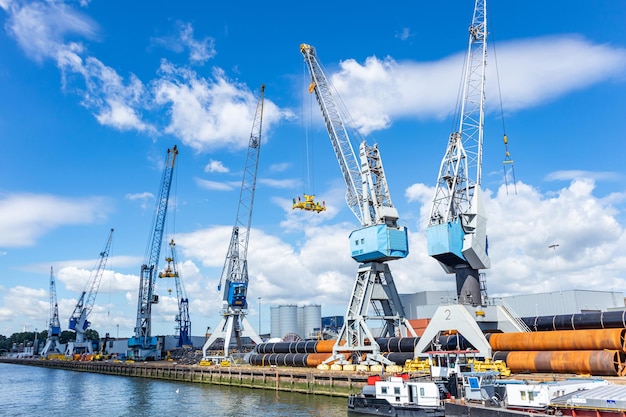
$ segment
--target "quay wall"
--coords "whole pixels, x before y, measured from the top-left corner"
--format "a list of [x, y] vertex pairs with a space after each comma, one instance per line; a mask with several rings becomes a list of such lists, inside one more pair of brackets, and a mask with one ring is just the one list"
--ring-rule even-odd
[[0, 363], [7, 363], [113, 375], [133, 377], [138, 377], [195, 383], [201, 383], [302, 393], [306, 394], [347, 397], [351, 394], [358, 394], [367, 382], [369, 374], [349, 373], [342, 371], [326, 371], [304, 368], [237, 366], [228, 367], [189, 365], [183, 365], [170, 362], [145, 362], [137, 363], [94, 361], [75, 361], [9, 358], [0, 358]]

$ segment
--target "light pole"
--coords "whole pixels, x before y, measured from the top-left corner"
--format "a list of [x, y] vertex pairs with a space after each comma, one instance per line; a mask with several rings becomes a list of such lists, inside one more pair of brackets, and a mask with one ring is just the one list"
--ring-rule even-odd
[[558, 272], [558, 265], [556, 253], [556, 248], [560, 246], [559, 244], [553, 244], [548, 246], [551, 250], [552, 248], [554, 253], [555, 264], [557, 269], [557, 274]]
[[259, 322], [258, 326], [259, 332], [259, 336], [262, 332], [261, 331], [261, 297], [258, 297], [258, 310], [259, 310], [258, 314], [259, 318], [258, 317]]
[[562, 306], [562, 311], [565, 312], [563, 296], [562, 290], [562, 286], [558, 276], [559, 274], [558, 259], [556, 253], [556, 249], [561, 245], [557, 244], [554, 244], [547, 246], [551, 249], [553, 249], [554, 257], [555, 261], [556, 271], [555, 276], [559, 284], [561, 302]]

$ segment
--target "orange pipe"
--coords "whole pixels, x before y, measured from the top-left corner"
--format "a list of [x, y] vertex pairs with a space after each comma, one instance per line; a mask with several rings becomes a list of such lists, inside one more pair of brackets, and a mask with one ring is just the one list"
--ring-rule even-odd
[[563, 373], [590, 374], [596, 376], [624, 376], [625, 373], [624, 364], [626, 357], [625, 353], [614, 350], [580, 350], [576, 351], [513, 351], [506, 353], [506, 365], [513, 373], [528, 372], [548, 372]]
[[[315, 349], [317, 353], [331, 353], [336, 342], [336, 340], [321, 340], [316, 343], [316, 345]], [[342, 345], [346, 342], [342, 340], [340, 343]]]
[[569, 330], [538, 332], [504, 333], [494, 333], [489, 336], [489, 342], [492, 349], [498, 351], [549, 351], [572, 350], [601, 350], [606, 349], [613, 350], [626, 351], [625, 339], [626, 329], [613, 329], [579, 330]]
[[[332, 353], [317, 353], [313, 354], [308, 354], [307, 359], [307, 366], [310, 367], [316, 367], [322, 363], [325, 360], [332, 356]], [[349, 355], [344, 355], [344, 359], [348, 359]]]

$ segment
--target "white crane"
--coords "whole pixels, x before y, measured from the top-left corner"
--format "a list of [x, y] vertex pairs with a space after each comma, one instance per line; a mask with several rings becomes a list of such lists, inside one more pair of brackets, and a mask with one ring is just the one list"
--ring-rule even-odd
[[[386, 261], [404, 258], [409, 254], [407, 228], [398, 224], [399, 213], [392, 203], [379, 150], [377, 145], [369, 146], [361, 137], [358, 160], [353, 148], [344, 118], [349, 114], [341, 105], [338, 96], [327, 79], [316, 56], [315, 49], [307, 44], [301, 44], [300, 49], [311, 76], [309, 92], [315, 94], [338, 162], [346, 184], [346, 203], [362, 226], [350, 234], [350, 247], [352, 259], [360, 263], [343, 326], [333, 349], [333, 355], [325, 363], [345, 364], [350, 362], [345, 356], [352, 356], [351, 361], [357, 361], [363, 364], [393, 363], [383, 356], [373, 335], [365, 320], [380, 320], [382, 325], [381, 337], [416, 335], [407, 320], [391, 273]], [[374, 307], [374, 314], [367, 314], [370, 306]]]
[[180, 275], [178, 271], [177, 257], [175, 247], [175, 243], [172, 238], [169, 244], [171, 252], [171, 256], [165, 258], [167, 265], [165, 271], [158, 274], [158, 278], [171, 278], [175, 280], [176, 294], [178, 305], [178, 313], [175, 318], [176, 324], [176, 329], [178, 332], [178, 338], [177, 347], [192, 347], [193, 345], [191, 338], [191, 322], [189, 312], [189, 301]]
[[100, 253], [99, 259], [90, 279], [87, 283], [88, 291], [84, 290], [81, 295], [69, 320], [69, 329], [75, 331], [75, 341], [68, 342], [66, 350], [66, 356], [71, 356], [75, 354], [82, 354], [84, 353], [93, 354], [92, 341], [86, 340], [85, 333], [91, 324], [88, 320], [90, 314], [93, 308], [108, 258], [113, 236], [114, 229], [111, 229], [103, 250]]
[[[248, 304], [247, 303], [248, 277], [247, 254], [252, 213], [256, 183], [261, 142], [263, 108], [264, 104], [264, 85], [262, 85], [260, 96], [257, 103], [254, 120], [249, 142], [235, 223], [233, 228], [230, 242], [218, 288], [219, 292], [224, 281], [222, 317], [216, 329], [207, 340], [203, 347], [203, 358], [200, 364], [206, 364], [224, 360], [231, 360], [231, 340], [234, 335], [236, 340], [238, 353], [242, 352], [242, 337], [249, 337], [255, 344], [259, 344], [263, 341], [246, 318]], [[219, 339], [223, 340], [223, 355], [211, 355], [209, 349]]]
[[487, 14], [485, 0], [476, 0], [471, 24], [469, 28], [469, 43], [464, 73], [461, 114], [458, 131], [450, 134], [446, 151], [441, 163], [428, 225], [426, 231], [429, 255], [436, 259], [447, 273], [455, 273], [458, 304], [443, 306], [437, 310], [416, 346], [416, 356], [427, 349], [440, 331], [456, 329], [484, 356], [491, 357], [491, 349], [480, 326], [496, 328], [505, 331], [524, 331], [527, 327], [511, 310], [501, 306], [485, 306], [482, 294], [480, 270], [490, 268], [490, 260], [488, 254], [486, 226], [487, 218], [483, 203], [481, 187], [485, 89], [485, 75], [487, 51]]
[[45, 345], [40, 355], [43, 357], [48, 357], [51, 355], [60, 354], [64, 354], [64, 348], [60, 342], [60, 338], [61, 330], [59, 316], [54, 272], [52, 266], [50, 269], [50, 312], [48, 328], [48, 333]]

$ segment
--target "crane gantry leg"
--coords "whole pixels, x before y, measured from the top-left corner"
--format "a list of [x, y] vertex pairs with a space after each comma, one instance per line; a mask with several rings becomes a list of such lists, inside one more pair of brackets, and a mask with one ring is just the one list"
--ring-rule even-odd
[[[382, 321], [381, 337], [397, 337], [417, 336], [407, 319], [388, 265], [382, 262], [369, 262], [359, 266], [348, 309], [343, 326], [333, 349], [333, 355], [323, 363], [326, 364], [332, 363], [345, 364], [351, 363], [345, 356], [352, 356], [352, 364], [356, 359], [359, 363], [368, 365], [375, 364], [393, 365], [394, 363], [383, 356], [379, 346], [367, 325], [366, 320], [378, 320]], [[372, 316], [367, 315], [370, 304], [375, 308], [376, 314]]]
[[[247, 319], [244, 312], [233, 310], [227, 310], [220, 321], [215, 332], [213, 332], [203, 346], [203, 361], [209, 361], [217, 363], [227, 359], [233, 360], [230, 353], [230, 344], [233, 334], [233, 332], [236, 339], [238, 352], [242, 352], [242, 348], [241, 337], [249, 337], [255, 344], [259, 344], [263, 342], [251, 325]], [[223, 355], [210, 355], [207, 352], [215, 342], [222, 338], [224, 342]]]

